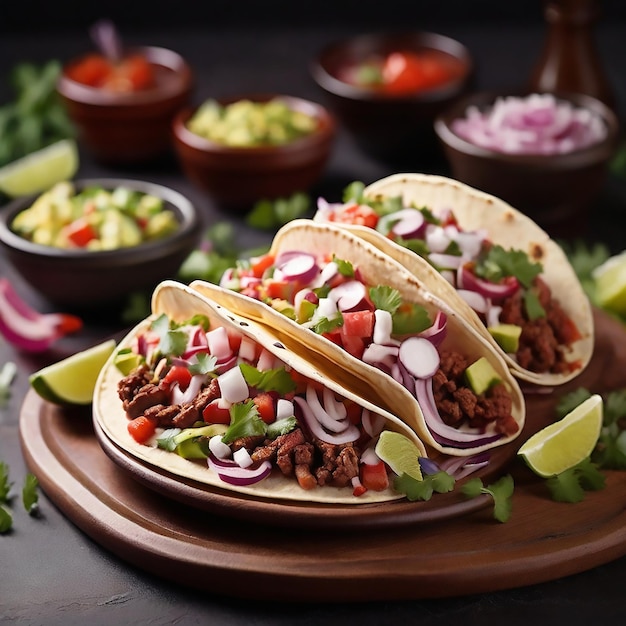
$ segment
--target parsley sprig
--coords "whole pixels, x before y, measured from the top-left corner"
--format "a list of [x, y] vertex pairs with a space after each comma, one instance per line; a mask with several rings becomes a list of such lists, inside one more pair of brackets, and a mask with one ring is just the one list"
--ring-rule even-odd
[[509, 520], [512, 510], [512, 497], [514, 490], [514, 482], [512, 476], [508, 474], [493, 483], [485, 486], [479, 477], [472, 478], [461, 487], [462, 494], [470, 498], [476, 497], [482, 494], [488, 494], [493, 500], [494, 507], [493, 512], [493, 517], [498, 521], [503, 523]]
[[[9, 466], [4, 462], [0, 461], [0, 533], [7, 533], [13, 526], [13, 517], [9, 506], [11, 502], [11, 497], [10, 493], [14, 483], [10, 481], [9, 474]], [[38, 510], [38, 482], [36, 477], [32, 474], [28, 473], [25, 478], [24, 484], [22, 490], [22, 500], [25, 510], [31, 515], [35, 514]]]

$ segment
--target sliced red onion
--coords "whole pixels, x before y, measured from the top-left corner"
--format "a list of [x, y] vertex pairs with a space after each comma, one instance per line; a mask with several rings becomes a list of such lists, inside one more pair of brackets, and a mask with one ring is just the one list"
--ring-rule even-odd
[[510, 297], [518, 291], [520, 284], [516, 278], [511, 276], [507, 277], [500, 283], [493, 283], [478, 277], [465, 267], [461, 269], [461, 276], [459, 281], [463, 288], [479, 293], [485, 297], [495, 300], [499, 300]]
[[433, 343], [427, 339], [415, 336], [408, 338], [401, 343], [399, 350], [399, 359], [410, 374], [414, 377], [419, 379], [432, 377], [436, 372], [439, 367], [440, 361], [439, 353]]
[[441, 253], [434, 253], [434, 252], [427, 255], [432, 264], [436, 266], [439, 271], [446, 270], [455, 270], [459, 268], [461, 264], [465, 259], [461, 256]]
[[323, 403], [326, 411], [334, 420], [344, 420], [347, 416], [347, 410], [345, 404], [335, 396], [334, 392], [329, 387], [324, 387], [322, 394], [323, 394]]
[[262, 284], [262, 279], [254, 276], [241, 276], [239, 280], [240, 284], [240, 288], [243, 289], [254, 288]]
[[341, 444], [357, 440], [360, 436], [360, 431], [356, 426], [349, 424], [347, 428], [340, 433], [336, 434], [331, 434], [324, 430], [311, 408], [303, 398], [296, 396], [294, 400], [301, 410], [302, 416], [306, 426], [313, 435], [323, 441], [328, 443]]
[[346, 417], [338, 418], [330, 414], [322, 404], [313, 385], [308, 385], [306, 391], [306, 401], [318, 422], [327, 430], [333, 433], [343, 433], [350, 424]]
[[350, 311], [358, 307], [363, 303], [367, 296], [367, 291], [366, 287], [362, 282], [355, 280], [351, 280], [345, 282], [330, 290], [328, 297], [336, 302], [337, 308], [341, 311]]
[[391, 368], [396, 363], [400, 349], [394, 345], [384, 345], [373, 343], [365, 348], [361, 359], [366, 363], [376, 365], [382, 365], [386, 368]]
[[307, 284], [315, 278], [319, 272], [319, 268], [313, 255], [303, 252], [293, 254], [286, 260], [282, 260], [283, 254], [275, 264], [285, 280], [290, 281], [296, 281], [303, 284]]
[[444, 423], [437, 409], [432, 388], [432, 379], [416, 379], [415, 384], [415, 394], [423, 414], [426, 424], [434, 439], [441, 444], [459, 448], [476, 447], [493, 442], [501, 438], [501, 434], [489, 435], [475, 429], [470, 431], [455, 428]]
[[233, 461], [222, 460], [210, 454], [207, 460], [209, 468], [216, 472], [222, 481], [239, 486], [245, 486], [253, 484], [267, 477], [271, 472], [272, 466], [270, 462], [266, 460], [256, 467], [244, 468], [240, 467]]
[[219, 282], [219, 286], [227, 289], [239, 291], [240, 287], [240, 282], [238, 277], [236, 276], [234, 268], [227, 268], [222, 275]]
[[423, 474], [435, 474], [442, 470], [436, 462], [431, 459], [427, 457], [420, 456], [418, 459], [420, 466], [420, 468]]
[[482, 315], [486, 314], [490, 306], [490, 302], [484, 295], [472, 290], [462, 288], [457, 290], [457, 294], [476, 312]]
[[458, 228], [454, 227], [454, 235], [450, 230], [451, 237], [458, 245], [462, 252], [462, 256], [466, 258], [473, 259], [478, 257], [482, 249], [483, 243], [487, 236], [487, 232], [483, 230], [471, 231], [460, 231]]
[[429, 340], [437, 348], [443, 341], [447, 335], [447, 316], [444, 312], [439, 310], [436, 315], [432, 325], [420, 333], [419, 336]]
[[396, 363], [392, 364], [390, 372], [391, 377], [399, 383], [404, 385], [404, 381], [400, 365], [397, 361]]
[[362, 416], [362, 422], [363, 428], [368, 435], [373, 438], [378, 436], [383, 429], [385, 424], [385, 418], [378, 413], [373, 413], [367, 409], [363, 409]]
[[439, 253], [444, 254], [450, 244], [451, 240], [443, 227], [430, 224], [426, 230], [425, 240], [431, 253]]
[[391, 233], [396, 236], [402, 238], [407, 239], [420, 237], [425, 223], [425, 219], [423, 213], [417, 209], [413, 208], [405, 208], [400, 210], [386, 215], [380, 219], [377, 229], [385, 235]]
[[238, 365], [238, 358], [236, 354], [233, 354], [229, 359], [218, 364], [215, 371], [219, 374], [222, 374], [232, 369]]
[[208, 444], [210, 452], [216, 457], [220, 459], [227, 459], [231, 457], [232, 453], [231, 448], [226, 444], [222, 440], [222, 435], [215, 435], [210, 438]]
[[221, 396], [228, 402], [233, 403], [245, 401], [249, 396], [248, 386], [242, 373], [240, 367], [233, 367], [218, 376], [217, 380], [221, 392]]
[[553, 94], [541, 94], [536, 93], [523, 97], [498, 97], [492, 106], [482, 112], [475, 106], [468, 107], [464, 117], [454, 120], [451, 126], [453, 131], [465, 140], [487, 149], [510, 154], [528, 154], [549, 155], [566, 153], [593, 145], [606, 137], [607, 131], [606, 124], [596, 113], [588, 109], [576, 106], [570, 102], [558, 99]]
[[338, 274], [338, 266], [335, 261], [331, 261], [324, 265], [319, 274], [315, 277], [310, 286], [313, 288], [320, 287], [329, 282]]

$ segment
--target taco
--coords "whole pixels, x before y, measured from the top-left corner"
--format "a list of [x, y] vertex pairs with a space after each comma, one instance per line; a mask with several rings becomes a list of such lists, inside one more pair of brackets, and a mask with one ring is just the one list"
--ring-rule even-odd
[[152, 298], [152, 315], [134, 328], [120, 344], [100, 374], [94, 396], [94, 417], [106, 436], [118, 446], [143, 461], [181, 477], [210, 486], [270, 499], [355, 504], [389, 501], [404, 497], [393, 489], [394, 475], [376, 454], [376, 444], [382, 433], [393, 431], [411, 440], [421, 456], [426, 458], [426, 449], [416, 434], [397, 417], [350, 392], [293, 351], [283, 346], [268, 330], [176, 282], [168, 280], [157, 287]]
[[556, 386], [575, 378], [589, 363], [593, 352], [594, 330], [591, 306], [574, 271], [561, 247], [532, 220], [501, 200], [446, 177], [417, 174], [398, 174], [378, 181], [365, 188], [360, 197], [334, 204], [320, 200], [314, 221], [340, 224], [375, 245], [406, 267], [432, 292], [449, 303], [471, 323], [503, 356], [516, 377], [535, 385]]
[[453, 456], [469, 456], [509, 442], [519, 435], [525, 420], [525, 404], [521, 390], [501, 357], [467, 321], [449, 306], [424, 290], [408, 270], [375, 247], [344, 229], [307, 220], [295, 220], [278, 231], [268, 253], [225, 271], [220, 287], [200, 280], [192, 282], [191, 287], [236, 311], [271, 328], [285, 345], [295, 350], [307, 349], [306, 358], [322, 369], [331, 367], [343, 386], [359, 393], [378, 406], [383, 406], [406, 422], [430, 449]]

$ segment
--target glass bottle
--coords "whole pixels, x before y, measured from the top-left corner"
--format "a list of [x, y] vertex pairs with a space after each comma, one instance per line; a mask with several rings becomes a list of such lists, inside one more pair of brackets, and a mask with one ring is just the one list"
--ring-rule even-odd
[[555, 92], [559, 91], [581, 93], [595, 97], [614, 109], [616, 105], [614, 93], [603, 69], [593, 36], [593, 27], [599, 16], [600, 10], [600, 0], [544, 0], [544, 16], [548, 28], [543, 50], [530, 78], [530, 90], [542, 92]]

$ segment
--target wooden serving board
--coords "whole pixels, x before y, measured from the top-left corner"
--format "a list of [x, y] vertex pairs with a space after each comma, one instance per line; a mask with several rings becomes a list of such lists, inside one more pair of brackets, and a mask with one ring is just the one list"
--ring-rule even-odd
[[[20, 436], [25, 458], [46, 493], [73, 523], [119, 558], [161, 577], [198, 589], [210, 588], [215, 593], [255, 599], [268, 598], [279, 601], [325, 601], [386, 600], [448, 597], [529, 585], [587, 570], [626, 554], [626, 472], [606, 472], [607, 484], [603, 491], [588, 492], [584, 501], [576, 504], [553, 503], [544, 485], [516, 457], [503, 469], [514, 476], [513, 516], [504, 524], [494, 521], [490, 505], [467, 509], [463, 515], [435, 517], [411, 523], [341, 528], [338, 524], [287, 528], [279, 521], [274, 525], [266, 507], [260, 523], [235, 508], [250, 506], [245, 500], [233, 499], [232, 509], [215, 512], [187, 504], [144, 484], [110, 458], [97, 441], [89, 411], [70, 411], [48, 404], [31, 391], [26, 396], [20, 416]], [[552, 394], [528, 394], [528, 421], [519, 443], [550, 419], [559, 396], [581, 386], [600, 393], [626, 386], [626, 333], [620, 323], [596, 311], [596, 349], [590, 366], [575, 380]]]

